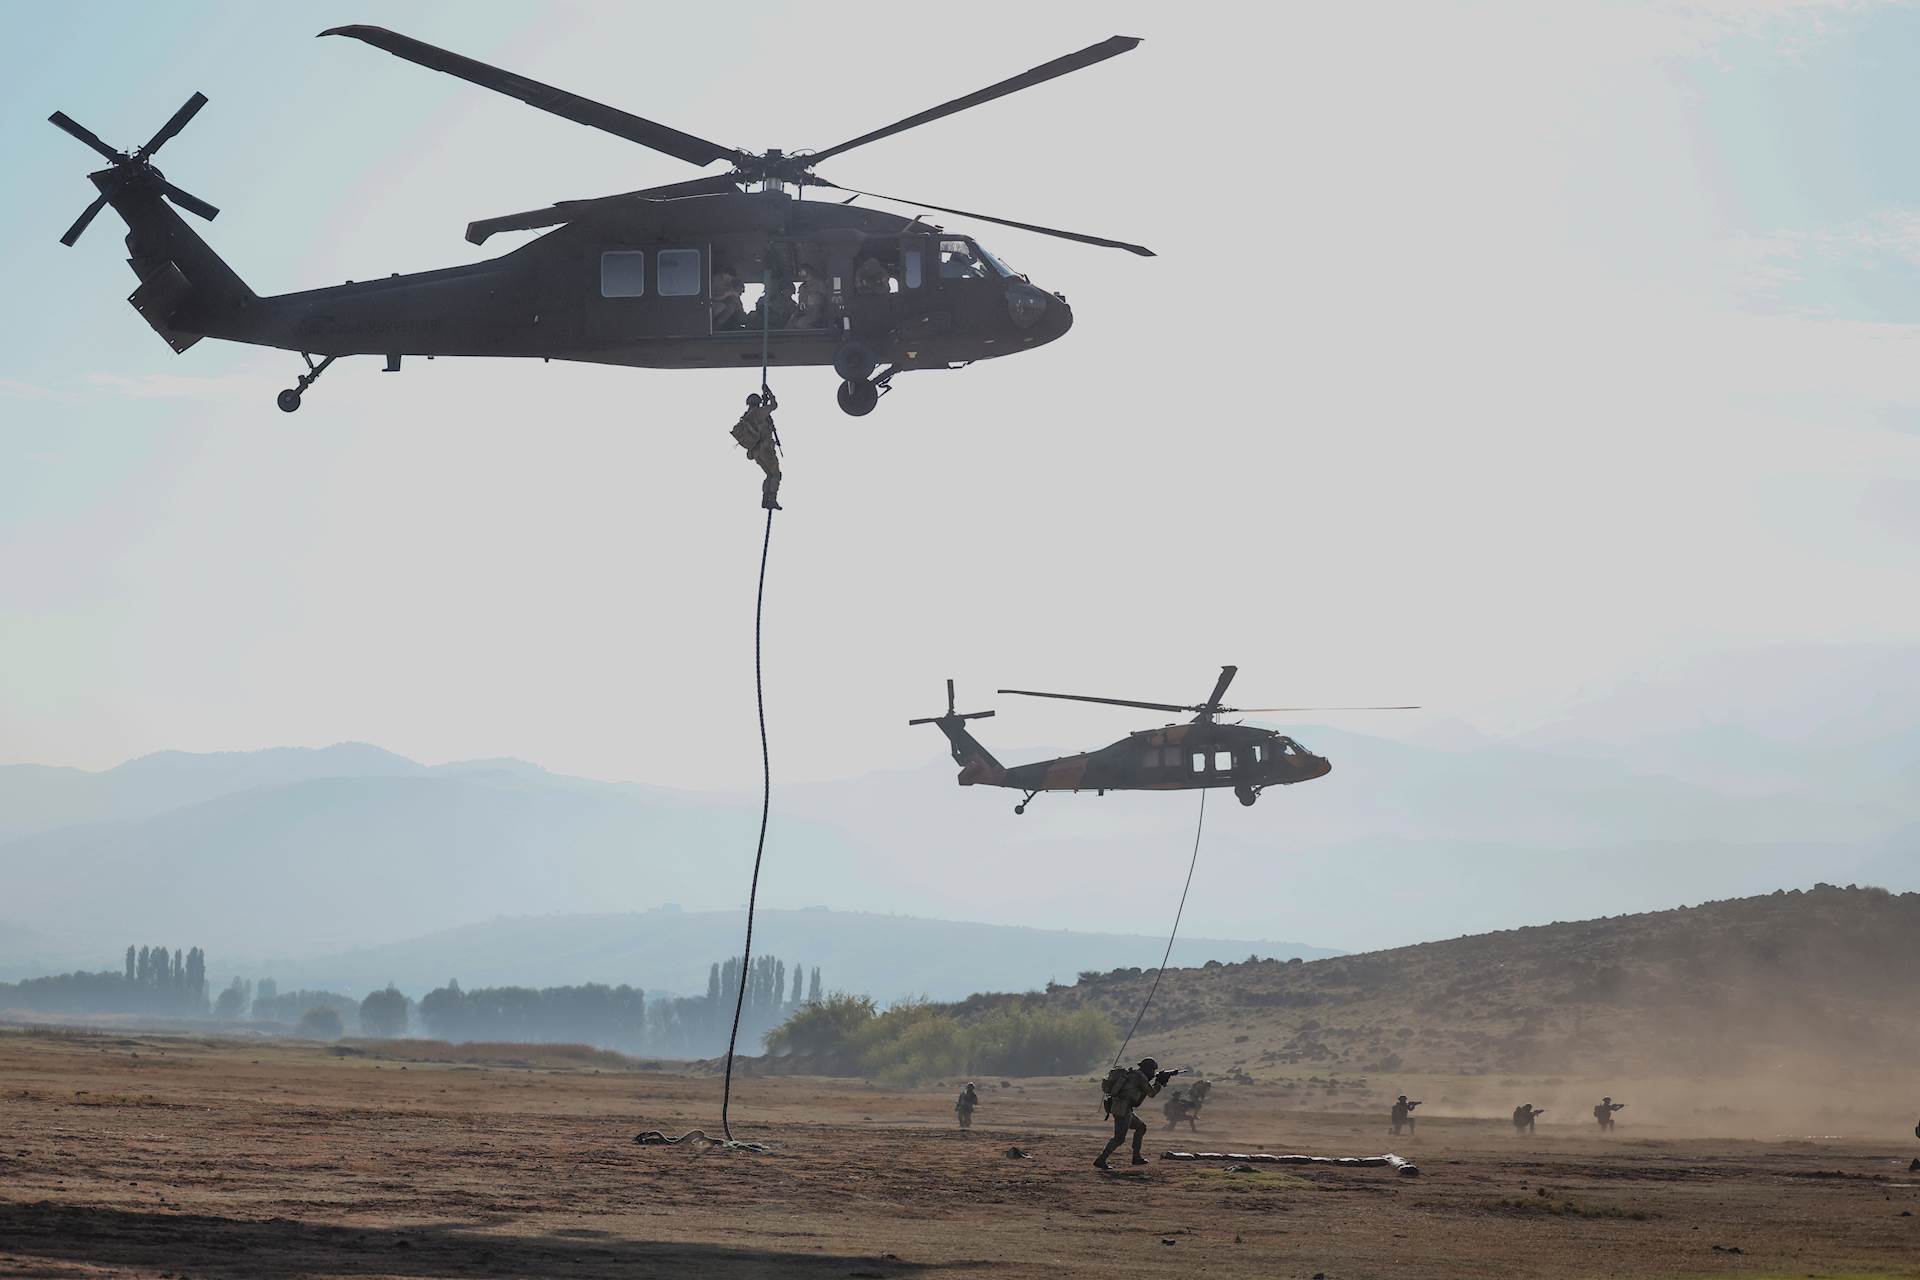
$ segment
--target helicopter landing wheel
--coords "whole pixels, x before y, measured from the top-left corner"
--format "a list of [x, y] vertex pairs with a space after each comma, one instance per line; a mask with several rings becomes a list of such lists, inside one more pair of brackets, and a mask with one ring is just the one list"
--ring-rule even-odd
[[837, 401], [841, 410], [851, 416], [864, 416], [872, 412], [877, 404], [880, 392], [873, 382], [863, 379], [858, 381], [843, 381], [837, 392]]
[[279, 391], [276, 401], [277, 405], [283, 412], [292, 413], [296, 411], [301, 407], [302, 400], [301, 391], [292, 388]]
[[1235, 789], [1235, 794], [1241, 804], [1250, 807], [1255, 803], [1258, 797], [1258, 791], [1249, 786], [1240, 786]]
[[1017, 803], [1014, 807], [1014, 811], [1016, 815], [1023, 815], [1026, 809], [1025, 802]]
[[833, 360], [834, 371], [846, 382], [860, 382], [870, 380], [877, 365], [877, 360], [870, 348], [858, 341], [849, 341], [836, 350]]

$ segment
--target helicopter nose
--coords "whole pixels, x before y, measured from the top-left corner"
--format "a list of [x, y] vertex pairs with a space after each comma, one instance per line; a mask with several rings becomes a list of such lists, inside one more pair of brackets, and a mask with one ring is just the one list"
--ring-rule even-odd
[[1314, 757], [1310, 777], [1315, 778], [1323, 777], [1330, 773], [1332, 767], [1329, 759], [1322, 757]]

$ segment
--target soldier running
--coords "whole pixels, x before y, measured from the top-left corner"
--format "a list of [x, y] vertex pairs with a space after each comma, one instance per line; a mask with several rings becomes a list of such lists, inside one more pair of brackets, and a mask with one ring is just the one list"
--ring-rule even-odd
[[956, 1115], [959, 1127], [963, 1132], [970, 1131], [974, 1111], [979, 1101], [974, 1082], [968, 1082], [958, 1096], [955, 1106]]
[[751, 394], [746, 399], [746, 410], [732, 429], [733, 439], [747, 451], [749, 459], [759, 465], [765, 474], [763, 481], [761, 506], [770, 511], [783, 509], [777, 499], [782, 477], [779, 455], [779, 440], [772, 416], [777, 407], [777, 401], [770, 389], [763, 386], [763, 394]]
[[1535, 1122], [1545, 1109], [1537, 1109], [1527, 1102], [1514, 1110], [1512, 1117], [1512, 1122], [1517, 1134], [1521, 1133], [1530, 1134], [1535, 1133]]
[[1108, 1112], [1114, 1123], [1113, 1137], [1093, 1164], [1099, 1169], [1109, 1169], [1108, 1159], [1132, 1133], [1132, 1165], [1148, 1164], [1140, 1148], [1148, 1127], [1135, 1111], [1149, 1098], [1158, 1094], [1176, 1072], [1159, 1070], [1156, 1060], [1148, 1056], [1131, 1068], [1114, 1068], [1103, 1083]]
[[1615, 1126], [1613, 1114], [1623, 1108], [1628, 1104], [1618, 1104], [1613, 1102], [1609, 1095], [1593, 1108], [1593, 1114], [1602, 1132], [1611, 1132]]
[[1409, 1101], [1407, 1095], [1399, 1095], [1391, 1111], [1391, 1131], [1393, 1135], [1400, 1135], [1403, 1124], [1410, 1134], [1415, 1131], [1415, 1120], [1411, 1113], [1417, 1106], [1422, 1105], [1421, 1101]]

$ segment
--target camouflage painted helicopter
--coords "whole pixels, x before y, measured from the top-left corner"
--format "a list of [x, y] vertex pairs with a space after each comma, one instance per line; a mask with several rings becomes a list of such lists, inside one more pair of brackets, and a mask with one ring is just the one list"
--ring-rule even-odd
[[1227, 664], [1205, 703], [1185, 705], [1002, 688], [999, 693], [1195, 714], [1191, 721], [1132, 733], [1124, 739], [1094, 751], [1007, 767], [1002, 765], [966, 730], [965, 721], [994, 716], [992, 711], [956, 715], [953, 680], [947, 680], [948, 711], [942, 716], [909, 720], [909, 725], [936, 724], [950, 741], [952, 758], [961, 766], [957, 784], [1009, 787], [1026, 793], [1013, 810], [1018, 815], [1042, 791], [1172, 790], [1231, 787], [1242, 805], [1251, 806], [1267, 786], [1288, 785], [1326, 776], [1332, 763], [1278, 731], [1217, 721], [1224, 714], [1279, 712], [1414, 710], [1417, 706], [1225, 708], [1220, 701], [1238, 669]]
[[[320, 33], [347, 37], [695, 165], [729, 162], [730, 171], [656, 187], [472, 222], [466, 238], [478, 245], [497, 232], [557, 228], [501, 257], [471, 264], [271, 297], [259, 297], [166, 203], [212, 220], [218, 209], [167, 182], [151, 159], [208, 101], [197, 92], [144, 147], [118, 152], [59, 111], [49, 120], [107, 159], [109, 166], [88, 176], [100, 193], [61, 239], [69, 247], [108, 204], [127, 222], [129, 261], [141, 283], [128, 300], [177, 353], [208, 337], [298, 351], [308, 368], [276, 401], [288, 413], [331, 362], [346, 355], [385, 355], [387, 371], [398, 371], [403, 355], [522, 357], [661, 368], [831, 365], [841, 378], [837, 403], [850, 415], [868, 414], [902, 371], [952, 368], [1037, 347], [1065, 334], [1074, 320], [1064, 296], [1038, 288], [971, 238], [913, 217], [851, 206], [859, 195], [1151, 257], [1143, 246], [842, 187], [815, 173], [815, 166], [842, 153], [1115, 57], [1141, 42], [1118, 36], [821, 151], [753, 153], [718, 144], [378, 27], [353, 24]], [[800, 200], [808, 186], [846, 193], [847, 203]]]

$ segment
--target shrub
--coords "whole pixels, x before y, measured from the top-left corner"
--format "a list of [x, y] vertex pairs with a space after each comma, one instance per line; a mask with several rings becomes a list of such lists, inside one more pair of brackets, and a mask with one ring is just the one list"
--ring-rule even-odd
[[836, 992], [822, 1000], [809, 1002], [764, 1036], [763, 1045], [769, 1053], [840, 1057], [849, 1054], [855, 1035], [876, 1017], [876, 1007], [871, 997]]

